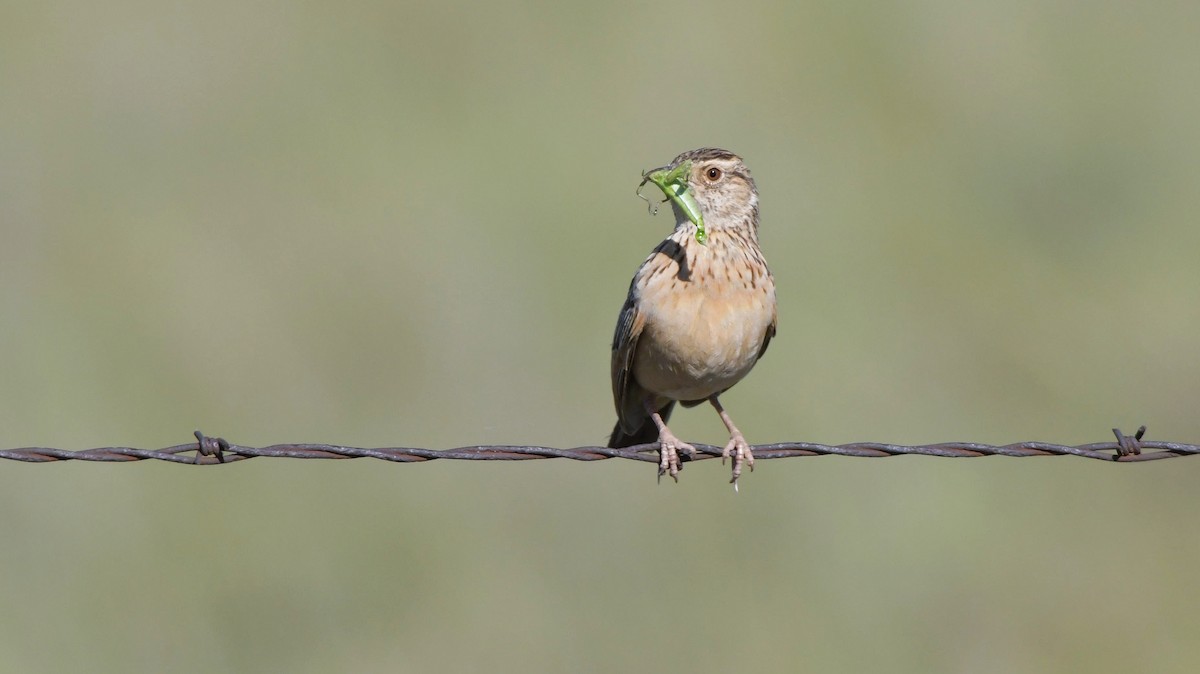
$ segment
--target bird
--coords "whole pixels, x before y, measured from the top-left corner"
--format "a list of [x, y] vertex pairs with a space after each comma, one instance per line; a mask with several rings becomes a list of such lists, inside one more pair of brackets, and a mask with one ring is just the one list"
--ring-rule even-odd
[[657, 442], [659, 446], [658, 479], [667, 474], [677, 482], [681, 466], [680, 451], [692, 458], [696, 448], [675, 436], [666, 424], [677, 402], [688, 408], [710, 402], [730, 434], [722, 453], [722, 462], [732, 457], [732, 483], [736, 486], [744, 465], [753, 470], [754, 457], [751, 448], [718, 397], [745, 377], [762, 357], [778, 328], [775, 282], [758, 243], [759, 201], [755, 181], [741, 157], [727, 150], [707, 147], [681, 153], [668, 165], [643, 172], [639, 191], [649, 181], [659, 187], [671, 204], [675, 219], [674, 230], [651, 252], [634, 275], [616, 325], [611, 352], [612, 389], [618, 418], [607, 447], [620, 448]]

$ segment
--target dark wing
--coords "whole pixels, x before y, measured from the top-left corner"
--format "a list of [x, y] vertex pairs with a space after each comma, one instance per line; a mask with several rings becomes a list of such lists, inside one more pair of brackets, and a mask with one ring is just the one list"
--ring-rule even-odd
[[764, 355], [768, 347], [771, 340], [776, 335], [778, 321], [777, 312], [777, 307], [773, 311], [772, 320], [765, 333], [762, 345], [761, 346], [756, 361]]
[[612, 345], [611, 371], [614, 400], [619, 419], [624, 416], [634, 383], [633, 376], [633, 365], [638, 340], [644, 326], [645, 319], [638, 308], [635, 286], [639, 275], [635, 275], [617, 322]]

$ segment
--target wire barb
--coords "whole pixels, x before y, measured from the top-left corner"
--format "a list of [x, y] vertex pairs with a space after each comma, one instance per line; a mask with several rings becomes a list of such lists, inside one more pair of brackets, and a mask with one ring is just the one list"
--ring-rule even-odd
[[[39, 447], [0, 449], [0, 459], [37, 463], [71, 460], [109, 462], [159, 460], [188, 465], [215, 465], [262, 457], [313, 459], [342, 459], [369, 458], [402, 463], [422, 462], [439, 459], [460, 460], [521, 460], [559, 458], [581, 461], [594, 461], [616, 458], [658, 463], [658, 443], [651, 443], [619, 449], [591, 446], [564, 449], [536, 446], [473, 446], [442, 450], [398, 447], [384, 448], [364, 448], [319, 444], [279, 444], [259, 448], [242, 446], [195, 431], [196, 442], [153, 450], [124, 447], [109, 447], [75, 451]], [[1024, 442], [998, 446], [979, 443], [955, 442], [913, 446], [866, 442], [832, 445], [803, 442], [789, 442], [752, 446], [755, 460], [829, 455], [868, 458], [914, 455], [953, 458], [970, 458], [986, 456], [1024, 457], [1045, 456], [1072, 456], [1122, 463], [1141, 462], [1200, 454], [1200, 445], [1143, 440], [1146, 429], [1144, 425], [1132, 436], [1126, 436], [1117, 428], [1112, 429], [1117, 441], [1073, 446], [1041, 442]], [[696, 453], [688, 461], [721, 458], [723, 447], [695, 444]]]
[[198, 443], [194, 463], [199, 463], [200, 458], [204, 456], [215, 456], [218, 463], [225, 463], [224, 452], [229, 450], [230, 444], [222, 438], [205, 436], [200, 430], [196, 430], [193, 434], [197, 439]]
[[1117, 427], [1112, 429], [1118, 443], [1117, 453], [1118, 457], [1123, 457], [1141, 454], [1141, 444], [1140, 442], [1146, 431], [1146, 425], [1141, 425], [1133, 437], [1124, 435]]

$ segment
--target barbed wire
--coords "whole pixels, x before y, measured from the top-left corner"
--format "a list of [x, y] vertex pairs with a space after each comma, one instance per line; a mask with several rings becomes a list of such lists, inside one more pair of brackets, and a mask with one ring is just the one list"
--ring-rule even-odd
[[[590, 446], [565, 449], [536, 446], [473, 446], [442, 450], [403, 447], [363, 448], [322, 444], [279, 444], [258, 448], [238, 445], [194, 431], [195, 442], [152, 450], [123, 447], [108, 447], [74, 451], [39, 447], [0, 449], [0, 459], [39, 463], [70, 460], [108, 462], [155, 460], [194, 465], [228, 463], [262, 457], [312, 459], [341, 459], [370, 458], [405, 463], [439, 460], [521, 460], [559, 458], [588, 461], [618, 458], [658, 463], [658, 444], [652, 443], [618, 449]], [[803, 442], [789, 442], [752, 446], [755, 460], [829, 455], [871, 458], [913, 455], [953, 458], [969, 458], [987, 456], [1025, 457], [1046, 456], [1071, 456], [1123, 463], [1148, 461], [1200, 454], [1200, 445], [1142, 440], [1147, 427], [1143, 426], [1131, 437], [1114, 428], [1115, 441], [1072, 446], [1043, 442], [1023, 442], [1001, 445], [964, 442], [953, 442], [923, 445], [904, 445], [870, 442], [831, 445]], [[693, 461], [721, 457], [722, 447], [697, 444]]]

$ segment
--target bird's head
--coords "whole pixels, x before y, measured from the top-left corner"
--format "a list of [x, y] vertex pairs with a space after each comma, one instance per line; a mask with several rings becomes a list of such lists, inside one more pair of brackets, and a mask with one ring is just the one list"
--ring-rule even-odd
[[660, 188], [672, 204], [678, 221], [689, 220], [697, 227], [697, 240], [703, 244], [708, 236], [705, 231], [757, 226], [758, 198], [755, 184], [749, 170], [740, 157], [728, 151], [715, 148], [702, 148], [680, 154], [669, 165], [644, 172], [642, 184], [652, 182]]

